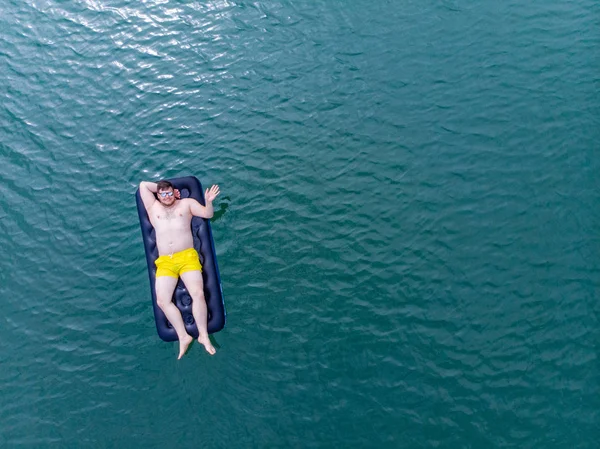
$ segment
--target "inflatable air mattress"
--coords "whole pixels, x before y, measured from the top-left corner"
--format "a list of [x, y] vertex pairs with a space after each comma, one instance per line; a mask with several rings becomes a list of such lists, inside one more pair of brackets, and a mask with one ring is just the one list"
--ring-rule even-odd
[[[191, 224], [194, 246], [198, 253], [202, 267], [202, 272], [204, 284], [204, 292], [207, 305], [208, 319], [207, 327], [209, 333], [215, 333], [224, 327], [226, 314], [223, 300], [222, 289], [210, 223], [209, 220], [198, 217], [193, 217]], [[143, 239], [148, 269], [154, 313], [158, 335], [163, 341], [178, 341], [177, 334], [156, 302], [155, 283], [156, 267], [154, 263], [158, 256], [158, 251], [156, 246], [154, 229], [150, 222], [138, 189], [136, 193], [136, 201]], [[187, 333], [197, 339], [198, 331], [192, 313], [192, 300], [180, 278], [173, 296], [173, 301], [182, 313]], [[200, 204], [205, 205], [202, 185], [196, 177], [185, 177], [181, 178], [169, 179], [173, 186], [180, 191], [181, 198], [195, 198]]]

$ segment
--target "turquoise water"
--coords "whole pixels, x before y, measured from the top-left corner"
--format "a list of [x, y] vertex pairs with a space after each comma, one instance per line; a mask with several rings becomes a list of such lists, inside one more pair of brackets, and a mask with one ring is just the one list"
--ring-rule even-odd
[[[291, 447], [595, 448], [600, 435], [598, 333], [600, 269], [600, 58], [600, 9], [594, 0], [530, 2], [454, 1], [355, 2], [109, 1], [8, 0], [0, 4], [0, 183], [0, 300], [0, 447], [286, 448]], [[218, 352], [212, 359], [197, 344], [178, 362], [176, 344], [161, 342], [156, 333], [134, 194], [139, 181], [190, 175], [222, 187], [212, 224], [228, 315], [227, 328], [213, 336]]]

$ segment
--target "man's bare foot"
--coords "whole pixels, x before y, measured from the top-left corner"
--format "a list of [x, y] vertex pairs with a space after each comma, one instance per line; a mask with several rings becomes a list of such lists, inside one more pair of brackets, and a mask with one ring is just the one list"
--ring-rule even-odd
[[181, 359], [186, 352], [189, 346], [192, 342], [193, 341], [193, 337], [187, 334], [186, 335], [183, 341], [180, 341], [180, 350], [178, 358], [178, 360]]
[[204, 336], [200, 335], [197, 341], [204, 346], [206, 350], [209, 354], [214, 355], [216, 352], [215, 348], [214, 348], [209, 339], [208, 335], [204, 335]]

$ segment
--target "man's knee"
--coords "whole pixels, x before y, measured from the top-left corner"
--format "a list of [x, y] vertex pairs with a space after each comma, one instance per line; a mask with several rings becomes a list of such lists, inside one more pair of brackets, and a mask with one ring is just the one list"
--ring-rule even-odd
[[203, 300], [204, 298], [204, 292], [202, 288], [193, 288], [192, 290], [188, 289], [188, 292], [192, 299], [193, 300]]
[[157, 304], [162, 310], [172, 302], [172, 298], [168, 298], [166, 295], [157, 295]]

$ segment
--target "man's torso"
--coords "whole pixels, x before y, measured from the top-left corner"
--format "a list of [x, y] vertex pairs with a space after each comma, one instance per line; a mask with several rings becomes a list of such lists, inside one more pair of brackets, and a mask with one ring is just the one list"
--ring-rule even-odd
[[185, 200], [178, 200], [170, 207], [165, 207], [160, 202], [156, 202], [148, 212], [150, 221], [154, 228], [156, 236], [156, 241], [159, 255], [169, 255], [193, 247], [193, 238], [191, 232], [191, 223], [192, 215], [189, 206]]

